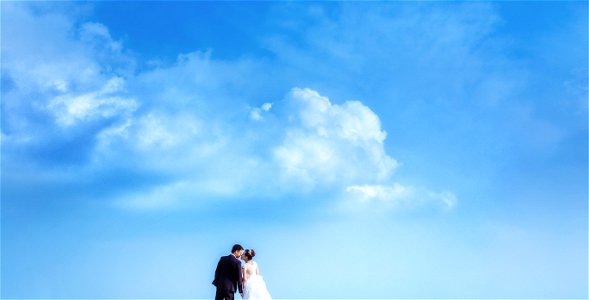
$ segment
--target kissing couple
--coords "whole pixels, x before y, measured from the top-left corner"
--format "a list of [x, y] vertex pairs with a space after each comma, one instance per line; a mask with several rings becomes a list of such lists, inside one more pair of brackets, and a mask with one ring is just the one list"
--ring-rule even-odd
[[[216, 291], [215, 300], [234, 300], [235, 292], [238, 290], [243, 299], [260, 300], [272, 300], [265, 283], [260, 273], [258, 265], [253, 259], [255, 252], [253, 249], [247, 249], [244, 253], [244, 249], [241, 245], [237, 244], [232, 247], [231, 254], [221, 257], [216, 267], [214, 281], [212, 282], [216, 287]], [[243, 263], [239, 259], [243, 261]]]

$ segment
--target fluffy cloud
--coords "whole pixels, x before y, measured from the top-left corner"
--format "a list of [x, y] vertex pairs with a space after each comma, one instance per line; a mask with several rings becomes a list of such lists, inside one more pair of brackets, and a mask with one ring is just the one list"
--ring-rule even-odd
[[381, 129], [379, 117], [371, 110], [358, 101], [348, 101], [341, 105], [331, 103], [329, 99], [310, 89], [294, 88], [287, 98], [290, 109], [287, 117], [290, 121], [287, 126], [283, 143], [273, 149], [273, 161], [280, 167], [282, 179], [289, 181], [293, 180], [309, 187], [324, 184], [345, 184], [358, 181], [365, 182], [381, 181], [387, 179], [398, 165], [396, 161], [385, 153], [383, 143], [387, 134]]

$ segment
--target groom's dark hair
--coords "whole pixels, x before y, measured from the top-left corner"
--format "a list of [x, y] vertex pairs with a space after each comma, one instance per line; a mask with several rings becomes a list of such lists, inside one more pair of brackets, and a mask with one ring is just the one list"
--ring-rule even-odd
[[237, 244], [235, 244], [232, 248], [231, 254], [232, 253], [233, 253], [240, 250], [244, 250], [244, 249], [241, 245]]

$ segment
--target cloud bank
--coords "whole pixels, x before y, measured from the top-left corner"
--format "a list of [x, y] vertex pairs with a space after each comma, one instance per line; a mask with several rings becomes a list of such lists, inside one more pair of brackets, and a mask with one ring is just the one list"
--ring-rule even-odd
[[[156, 63], [146, 68], [138, 68], [137, 58], [112, 36], [105, 25], [94, 22], [80, 23], [53, 12], [35, 15], [27, 4], [5, 5], [2, 57], [3, 103], [2, 136], [3, 166], [8, 182], [22, 163], [29, 166], [23, 177], [68, 178], [63, 184], [79, 184], [77, 177], [83, 177], [87, 189], [109, 189], [108, 185], [120, 186], [109, 196], [117, 206], [135, 209], [170, 208], [201, 203], [210, 199], [225, 199], [303, 197], [314, 192], [331, 195], [327, 198], [355, 198], [359, 205], [373, 200], [385, 202], [400, 198], [409, 199], [423, 197], [430, 192], [419, 192], [394, 181], [393, 175], [400, 163], [385, 151], [387, 135], [376, 112], [359, 100], [336, 102], [310, 88], [294, 87], [282, 98], [261, 102], [243, 95], [239, 85], [235, 89], [235, 74], [254, 74], [265, 67], [264, 63], [245, 59], [230, 62], [212, 59], [211, 52], [198, 51], [179, 55], [174, 63]], [[456, 201], [455, 195], [437, 197], [452, 207]], [[115, 173], [110, 179], [107, 183], [102, 176]]]

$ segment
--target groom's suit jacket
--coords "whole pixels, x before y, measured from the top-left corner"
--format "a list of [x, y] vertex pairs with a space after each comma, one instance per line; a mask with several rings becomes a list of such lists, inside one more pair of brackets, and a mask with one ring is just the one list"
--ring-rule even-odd
[[221, 257], [218, 263], [215, 273], [215, 277], [213, 283], [218, 289], [228, 291], [234, 293], [238, 289], [241, 294], [243, 292], [242, 271], [241, 263], [236, 257], [231, 255]]

